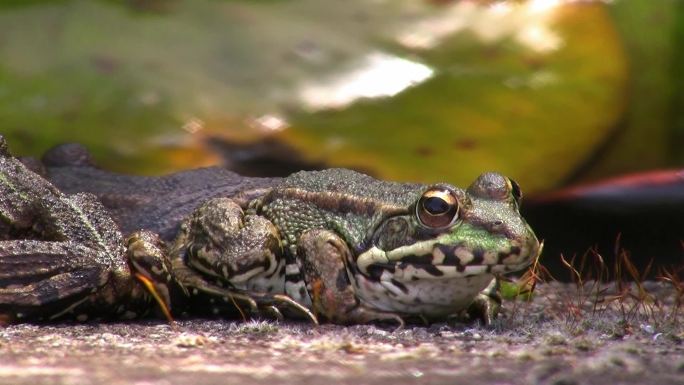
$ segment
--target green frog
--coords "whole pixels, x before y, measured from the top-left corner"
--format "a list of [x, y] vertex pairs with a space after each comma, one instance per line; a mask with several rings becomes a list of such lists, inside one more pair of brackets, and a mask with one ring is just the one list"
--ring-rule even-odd
[[[282, 179], [272, 178], [255, 182], [254, 178], [236, 177], [250, 188], [229, 190], [200, 202], [184, 200], [193, 210], [179, 223], [175, 239], [166, 239], [149, 227], [135, 231], [125, 241], [126, 261], [133, 272], [153, 282], [155, 293], [163, 305], [177, 311], [179, 302], [178, 288], [189, 297], [200, 294], [233, 301], [256, 312], [305, 316], [316, 322], [320, 319], [334, 323], [347, 324], [388, 321], [402, 325], [405, 319], [438, 320], [468, 310], [489, 324], [498, 312], [500, 300], [496, 292], [496, 276], [526, 268], [540, 254], [540, 243], [519, 213], [521, 191], [515, 182], [497, 173], [483, 173], [465, 190], [443, 182], [429, 185], [381, 181], [351, 170], [330, 169], [321, 171], [302, 171]], [[66, 250], [60, 258], [72, 258]], [[59, 216], [61, 208], [51, 214]], [[4, 281], [0, 274], [0, 289]]]

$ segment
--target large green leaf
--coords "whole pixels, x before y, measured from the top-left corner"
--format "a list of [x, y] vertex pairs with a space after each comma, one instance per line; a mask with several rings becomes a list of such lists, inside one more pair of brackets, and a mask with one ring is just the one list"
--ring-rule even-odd
[[627, 52], [630, 69], [627, 111], [615, 136], [606, 146], [605, 150], [580, 176], [585, 179], [597, 179], [605, 176], [684, 164], [683, 148], [684, 144], [684, 77], [682, 73], [684, 66], [684, 1], [622, 0], [614, 3], [610, 10]]
[[[421, 180], [447, 179], [462, 184], [467, 183], [484, 170], [498, 170], [517, 179], [529, 190], [553, 185], [563, 180], [608, 137], [622, 111], [625, 76], [625, 65], [620, 44], [601, 4], [560, 7], [543, 16], [528, 16], [532, 11], [526, 6], [513, 7], [500, 19], [491, 8], [479, 7], [468, 15], [473, 27], [447, 37], [438, 50], [417, 53], [419, 60], [435, 69], [435, 77], [388, 100], [360, 102], [340, 111], [298, 115], [298, 126], [284, 133], [284, 137], [315, 159], [322, 159], [331, 163], [370, 169], [388, 177]], [[559, 48], [544, 50], [517, 42], [513, 39], [526, 33], [538, 34], [539, 45], [555, 38]], [[474, 33], [484, 20], [492, 24], [485, 26], [492, 35], [497, 36], [496, 28], [503, 32], [488, 43]]]
[[75, 0], [0, 8], [0, 123], [16, 152], [38, 154], [57, 141], [76, 140], [88, 145], [107, 168], [146, 173], [197, 166], [218, 160], [203, 144], [208, 136], [244, 143], [269, 138], [285, 142], [311, 161], [361, 168], [387, 178], [468, 182], [481, 171], [492, 169], [511, 175], [529, 189], [545, 188], [563, 180], [608, 137], [622, 113], [626, 79], [625, 57], [604, 4], [544, 1], [506, 2], [492, 6], [474, 2], [361, 1], [173, 1], [147, 12], [134, 11], [115, 2]]

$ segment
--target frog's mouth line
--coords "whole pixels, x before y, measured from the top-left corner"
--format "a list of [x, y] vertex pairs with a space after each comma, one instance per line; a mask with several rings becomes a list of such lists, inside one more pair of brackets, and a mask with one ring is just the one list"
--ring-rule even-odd
[[436, 241], [424, 242], [387, 251], [374, 247], [361, 254], [357, 260], [357, 265], [361, 272], [372, 278], [380, 279], [385, 271], [391, 272], [394, 279], [405, 281], [420, 279], [444, 279], [475, 276], [487, 274], [503, 274], [520, 270], [530, 265], [538, 253], [539, 247], [511, 242], [505, 250], [486, 251], [482, 248], [476, 247], [472, 249], [463, 244], [449, 245], [441, 244]]
[[517, 265], [505, 265], [501, 264], [493, 265], [475, 265], [461, 266], [424, 264], [400, 262], [384, 264], [375, 263], [368, 266], [367, 271], [369, 276], [380, 280], [384, 271], [391, 273], [393, 279], [401, 281], [414, 281], [420, 279], [440, 279], [465, 278], [487, 274], [492, 276], [517, 271], [529, 266], [529, 263]]

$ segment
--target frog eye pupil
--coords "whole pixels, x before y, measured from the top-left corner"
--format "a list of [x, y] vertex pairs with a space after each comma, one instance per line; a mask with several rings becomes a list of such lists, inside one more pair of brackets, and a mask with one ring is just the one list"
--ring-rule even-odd
[[431, 229], [440, 229], [451, 225], [456, 219], [458, 215], [459, 203], [455, 194], [451, 189], [440, 187], [435, 187], [425, 192], [419, 201], [416, 210], [417, 217], [422, 225]]
[[429, 197], [423, 202], [423, 206], [428, 213], [432, 215], [437, 215], [442, 214], [448, 211], [449, 207], [447, 202], [441, 198], [437, 197]]

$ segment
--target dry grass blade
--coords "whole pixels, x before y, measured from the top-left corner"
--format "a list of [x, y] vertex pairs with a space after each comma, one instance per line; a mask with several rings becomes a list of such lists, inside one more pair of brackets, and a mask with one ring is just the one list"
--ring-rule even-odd
[[[657, 279], [662, 282], [667, 282], [674, 290], [674, 305], [665, 305], [660, 297], [662, 287], [648, 282], [653, 270], [653, 259], [645, 267], [639, 268], [634, 262], [629, 252], [620, 246], [620, 236], [616, 237], [615, 254], [611, 265], [606, 264], [604, 257], [592, 248], [580, 257], [574, 256], [570, 259], [560, 254], [560, 262], [568, 271], [575, 290], [560, 298], [560, 303], [550, 305], [555, 318], [563, 319], [570, 330], [575, 330], [582, 323], [593, 322], [605, 323], [606, 319], [611, 319], [614, 325], [624, 333], [632, 333], [635, 325], [649, 329], [665, 325], [674, 326], [678, 325], [680, 317], [679, 313], [684, 301], [684, 280], [682, 276], [684, 267], [669, 270], [661, 269]], [[542, 265], [527, 273], [539, 280], [540, 271], [546, 270]], [[673, 296], [664, 295], [668, 299]], [[524, 276], [520, 279], [530, 279]]]

